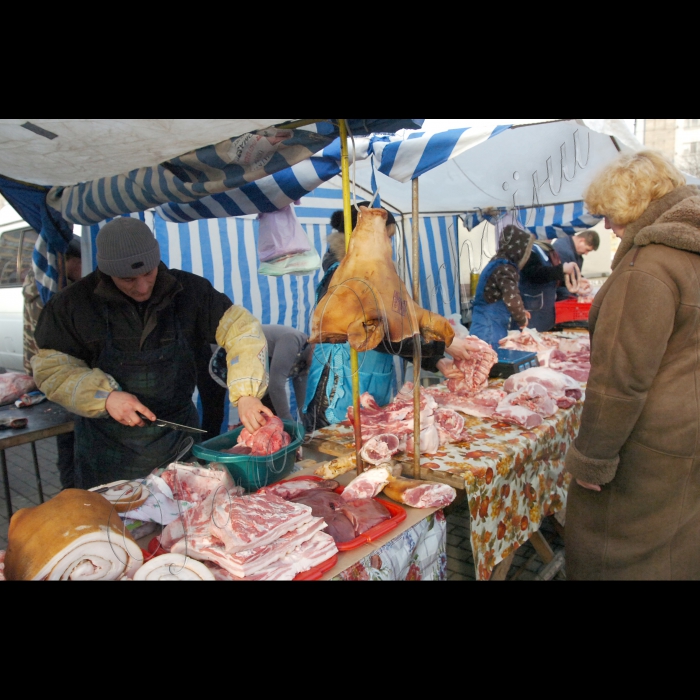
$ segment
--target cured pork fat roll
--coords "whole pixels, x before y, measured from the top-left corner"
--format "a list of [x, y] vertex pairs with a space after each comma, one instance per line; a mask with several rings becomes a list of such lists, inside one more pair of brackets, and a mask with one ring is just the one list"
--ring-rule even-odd
[[451, 504], [456, 498], [456, 490], [448, 485], [423, 481], [400, 478], [392, 481], [384, 490], [384, 495], [397, 502], [416, 508], [444, 508]]
[[143, 556], [139, 547], [128, 532], [111, 504], [99, 494], [69, 488], [42, 505], [18, 511], [11, 520], [8, 537], [9, 542], [5, 560], [5, 577], [9, 580], [118, 580], [125, 576], [131, 579], [143, 562]]
[[132, 580], [137, 581], [212, 581], [216, 580], [211, 571], [203, 564], [195, 560], [180, 554], [166, 554], [154, 558], [138, 569]]

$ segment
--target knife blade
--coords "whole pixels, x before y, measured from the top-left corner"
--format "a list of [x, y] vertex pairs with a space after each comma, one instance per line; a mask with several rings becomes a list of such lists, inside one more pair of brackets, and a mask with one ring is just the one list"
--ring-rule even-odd
[[185, 432], [202, 434], [206, 434], [207, 431], [159, 419], [155, 421], [151, 421], [146, 417], [138, 412], [137, 415], [148, 424], [158, 427], [165, 427]]

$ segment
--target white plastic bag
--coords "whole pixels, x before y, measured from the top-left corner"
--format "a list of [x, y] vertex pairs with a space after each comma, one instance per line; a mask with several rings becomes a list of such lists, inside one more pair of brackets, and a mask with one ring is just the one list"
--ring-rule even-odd
[[469, 330], [461, 323], [462, 317], [458, 314], [453, 314], [446, 316], [446, 318], [452, 327], [455, 333], [455, 337], [464, 338], [471, 336]]
[[291, 256], [270, 262], [261, 264], [258, 273], [261, 275], [277, 277], [287, 275], [291, 275], [304, 276], [312, 274], [321, 268], [321, 259], [318, 253], [314, 248], [308, 252]]
[[258, 216], [259, 224], [258, 255], [261, 263], [266, 263], [278, 260], [293, 255], [309, 252], [311, 247], [304, 230], [299, 222], [291, 205], [278, 211], [270, 213], [263, 213]]

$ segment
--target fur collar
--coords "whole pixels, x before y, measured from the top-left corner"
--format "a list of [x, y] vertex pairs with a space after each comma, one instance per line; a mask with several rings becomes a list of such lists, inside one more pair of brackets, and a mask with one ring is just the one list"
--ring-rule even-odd
[[696, 253], [700, 253], [700, 191], [694, 196], [685, 199], [662, 215], [655, 223], [641, 230], [635, 239], [635, 245], [642, 246], [653, 244], [659, 244], [678, 249]]
[[634, 245], [642, 246], [654, 243], [662, 244], [667, 246], [700, 253], [700, 188], [691, 185], [677, 188], [662, 198], [653, 202], [639, 219], [627, 227], [612, 266], [614, 270]]

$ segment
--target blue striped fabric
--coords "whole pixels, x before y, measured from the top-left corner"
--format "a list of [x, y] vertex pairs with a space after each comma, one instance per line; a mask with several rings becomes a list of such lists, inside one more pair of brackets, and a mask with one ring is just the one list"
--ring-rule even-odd
[[[154, 231], [160, 245], [162, 258], [168, 267], [189, 271], [207, 278], [215, 288], [224, 293], [236, 304], [244, 307], [263, 323], [288, 325], [308, 334], [315, 301], [315, 289], [323, 274], [320, 270], [310, 276], [288, 276], [276, 278], [257, 275], [259, 264], [257, 255], [258, 221], [253, 217], [241, 217], [200, 220], [184, 223], [168, 222], [156, 213], [148, 212], [131, 215], [145, 221]], [[431, 217], [421, 219], [421, 306], [443, 315], [460, 312], [459, 296], [458, 231], [456, 217]], [[295, 213], [322, 259], [327, 249], [327, 236], [332, 232], [329, 222], [332, 212], [342, 208], [342, 191], [331, 188], [320, 188], [302, 200]], [[398, 263], [398, 268], [406, 270], [405, 282], [411, 290], [411, 221], [406, 217], [407, 255], [402, 245], [397, 245], [397, 253], [406, 264]], [[90, 228], [92, 268], [96, 269], [95, 237], [106, 221]]]
[[[420, 217], [420, 258], [421, 262], [420, 279], [421, 295], [420, 306], [443, 316], [460, 313], [460, 276], [458, 241], [458, 216]], [[402, 228], [404, 233], [405, 245], [400, 239], [395, 242], [395, 251], [399, 273], [409, 290], [412, 291], [412, 218], [403, 216]]]
[[[339, 133], [333, 124], [320, 124], [294, 130], [285, 130], [272, 127], [201, 148], [153, 167], [144, 167], [127, 173], [70, 186], [51, 188], [46, 201], [68, 221], [84, 225], [91, 225], [111, 217], [147, 210], [165, 204], [188, 204], [199, 216], [189, 218], [208, 218], [196, 204], [198, 200], [239, 188], [294, 166], [330, 145]], [[268, 195], [264, 188], [257, 188], [240, 197], [233, 207], [219, 212], [218, 217], [254, 213], [247, 210], [251, 201], [258, 211], [273, 211], [269, 194], [276, 195], [283, 192], [296, 199], [309, 191], [300, 182], [283, 182], [283, 190], [276, 184]], [[424, 120], [405, 119], [349, 120], [354, 133], [365, 136], [372, 133], [420, 127]]]
[[379, 161], [379, 171], [397, 181], [404, 182], [414, 179], [507, 130], [511, 128], [508, 124], [498, 127], [455, 129], [433, 134], [420, 132], [410, 134], [406, 140], [397, 137], [373, 140], [373, 150]]
[[[522, 227], [542, 240], [553, 239], [567, 235], [573, 235], [579, 232], [590, 229], [600, 222], [604, 218], [587, 213], [583, 202], [579, 202], [517, 210], [517, 217]], [[485, 221], [495, 225], [500, 218], [510, 211], [505, 208], [495, 210], [489, 210], [488, 213], [480, 210], [467, 213], [462, 217], [467, 230], [471, 230]]]
[[[209, 196], [191, 203], [168, 203], [157, 208], [158, 214], [167, 221], [184, 222], [204, 218], [268, 213], [282, 208], [313, 192], [319, 187], [340, 174], [340, 142], [337, 138], [333, 143], [305, 161], [237, 189]], [[456, 129], [436, 134], [412, 133], [406, 138], [376, 135], [355, 140], [355, 152], [358, 162], [374, 156], [379, 171], [393, 179], [405, 182], [421, 175], [502, 132], [511, 127], [504, 126], [493, 128]]]

